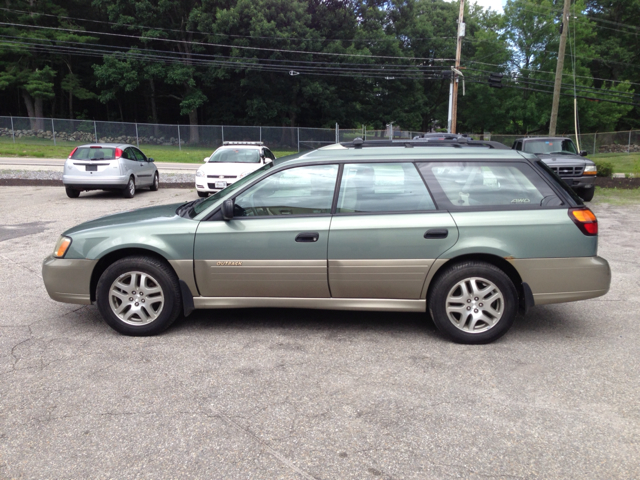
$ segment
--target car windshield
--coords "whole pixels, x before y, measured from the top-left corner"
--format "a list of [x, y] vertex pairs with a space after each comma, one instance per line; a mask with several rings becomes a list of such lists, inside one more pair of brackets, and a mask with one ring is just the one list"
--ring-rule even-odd
[[539, 154], [550, 154], [554, 153], [559, 154], [577, 154], [577, 151], [573, 143], [570, 139], [552, 139], [544, 140], [529, 140], [525, 141], [523, 151], [528, 153]]
[[110, 160], [115, 159], [115, 147], [108, 147], [92, 146], [90, 147], [78, 147], [74, 152], [71, 158], [75, 160]]
[[260, 175], [267, 170], [273, 167], [275, 163], [271, 162], [266, 164], [262, 167], [256, 170], [220, 191], [210, 196], [203, 201], [195, 205], [190, 213], [190, 217], [192, 218], [205, 210], [211, 205], [221, 198], [234, 191], [240, 188]]
[[207, 163], [260, 163], [260, 155], [259, 150], [255, 149], [241, 148], [220, 148], [213, 153]]

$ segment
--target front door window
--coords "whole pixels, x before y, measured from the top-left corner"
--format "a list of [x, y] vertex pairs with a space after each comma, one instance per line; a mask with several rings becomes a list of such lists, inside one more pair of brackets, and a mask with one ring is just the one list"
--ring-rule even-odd
[[330, 214], [338, 169], [338, 165], [315, 165], [288, 169], [277, 173], [266, 178], [239, 195], [235, 200], [235, 215], [242, 217], [257, 217]]

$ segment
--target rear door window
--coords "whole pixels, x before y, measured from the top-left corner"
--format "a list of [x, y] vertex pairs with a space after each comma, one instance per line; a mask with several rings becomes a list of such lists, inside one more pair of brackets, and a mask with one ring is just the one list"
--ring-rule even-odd
[[452, 162], [419, 163], [420, 170], [431, 187], [438, 204], [447, 208], [464, 209], [479, 207], [529, 208], [533, 207], [562, 205], [561, 201], [546, 182], [536, 173], [530, 165], [523, 163]]
[[355, 213], [398, 212], [435, 210], [435, 205], [418, 171], [413, 163], [361, 163], [357, 164], [345, 164], [342, 177], [336, 213]]
[[146, 161], [146, 158], [144, 154], [139, 150], [135, 148], [131, 148], [135, 156], [135, 159], [139, 161]]
[[123, 158], [130, 160], [135, 160], [135, 156], [131, 147], [127, 147], [123, 152], [122, 157]]

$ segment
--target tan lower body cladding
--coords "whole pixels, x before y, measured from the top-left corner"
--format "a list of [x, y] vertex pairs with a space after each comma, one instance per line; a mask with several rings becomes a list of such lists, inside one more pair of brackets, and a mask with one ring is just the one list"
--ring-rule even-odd
[[607, 260], [597, 257], [550, 258], [526, 259], [515, 259], [509, 260], [518, 271], [523, 281], [529, 285], [532, 291], [536, 305], [568, 302], [598, 297], [604, 295], [608, 292], [611, 279], [611, 273]]

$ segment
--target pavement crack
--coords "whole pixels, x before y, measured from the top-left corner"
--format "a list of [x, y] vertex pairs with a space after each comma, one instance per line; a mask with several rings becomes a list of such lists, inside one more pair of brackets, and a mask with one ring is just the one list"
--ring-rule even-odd
[[317, 478], [302, 470], [287, 458], [274, 449], [252, 432], [237, 423], [230, 418], [216, 411], [211, 416], [219, 418], [224, 422], [248, 435], [252, 438], [266, 450], [277, 459], [292, 470], [308, 480], [317, 480]]
[[0, 255], [0, 259], [1, 258], [5, 261], [11, 262], [15, 265], [32, 273], [42, 280], [43, 280], [41, 273], [40, 273], [29, 268], [4, 256], [5, 255]]

